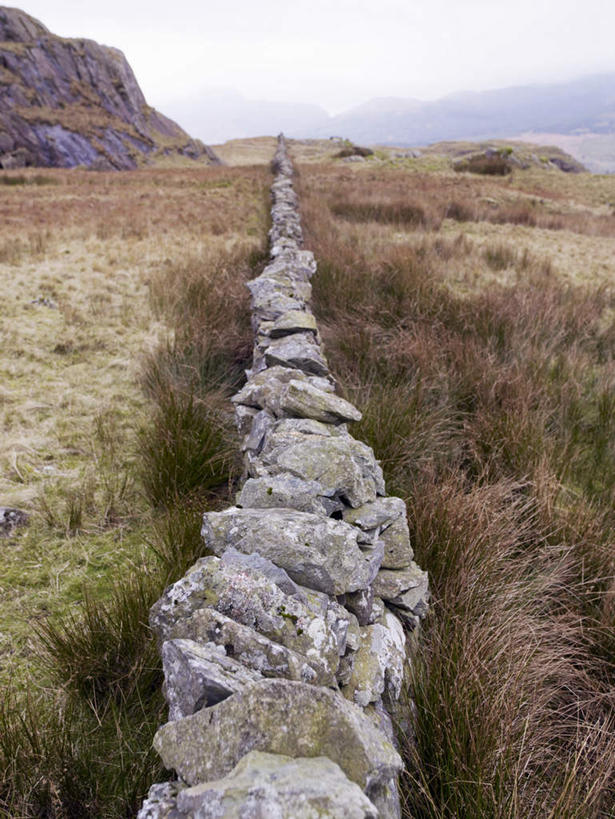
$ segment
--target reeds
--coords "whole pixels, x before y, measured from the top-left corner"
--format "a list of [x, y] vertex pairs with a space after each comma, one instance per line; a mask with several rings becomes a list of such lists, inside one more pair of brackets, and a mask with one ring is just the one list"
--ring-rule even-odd
[[[389, 491], [406, 498], [417, 561], [429, 572], [434, 600], [411, 673], [408, 693], [416, 704], [411, 730], [402, 737], [407, 769], [404, 778], [404, 814], [409, 817], [612, 817], [615, 800], [615, 659], [612, 546], [614, 482], [613, 402], [615, 394], [614, 294], [600, 285], [573, 285], [560, 278], [551, 263], [522, 247], [492, 242], [481, 247], [461, 237], [454, 243], [422, 229], [401, 245], [392, 234], [360, 229], [319, 206], [326, 185], [323, 169], [302, 168], [301, 195], [306, 237], [320, 264], [313, 290], [329, 361], [364, 416], [354, 433], [371, 444], [382, 461]], [[428, 182], [417, 174], [417, 188], [407, 194], [413, 203], [425, 192], [425, 209], [433, 207], [432, 187], [441, 202], [457, 201], [457, 217], [476, 213], [478, 203], [464, 196], [456, 180]], [[352, 202], [399, 195], [399, 179], [356, 174], [348, 184]], [[457, 286], [448, 273], [454, 262], [454, 270], [472, 269], [472, 288]]]

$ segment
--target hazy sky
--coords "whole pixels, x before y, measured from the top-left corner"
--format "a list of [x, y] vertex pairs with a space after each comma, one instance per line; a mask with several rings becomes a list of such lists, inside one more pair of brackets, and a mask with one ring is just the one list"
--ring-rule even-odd
[[150, 103], [163, 110], [167, 102], [197, 95], [200, 88], [220, 86], [233, 87], [249, 98], [317, 103], [334, 113], [375, 96], [398, 96], [431, 99], [456, 90], [476, 90], [539, 81], [566, 79], [588, 73], [615, 70], [615, 0], [382, 0], [163, 0], [24, 0], [19, 7], [42, 21], [55, 33], [65, 36], [85, 36], [123, 49]]

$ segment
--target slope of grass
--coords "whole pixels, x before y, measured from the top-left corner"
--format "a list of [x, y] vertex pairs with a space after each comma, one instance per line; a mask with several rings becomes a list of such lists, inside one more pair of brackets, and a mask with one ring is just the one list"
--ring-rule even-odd
[[[159, 655], [147, 624], [149, 608], [165, 587], [204, 552], [199, 532], [202, 510], [226, 502], [234, 479], [236, 446], [227, 399], [236, 386], [250, 349], [245, 281], [260, 258], [266, 229], [268, 176], [265, 170], [207, 169], [201, 172], [163, 171], [118, 175], [57, 173], [56, 196], [15, 200], [11, 213], [29, 213], [31, 222], [50, 223], [49, 235], [30, 252], [27, 238], [5, 270], [37, 292], [57, 254], [75, 257], [44, 291], [56, 305], [16, 329], [3, 351], [3, 363], [11, 374], [12, 438], [2, 441], [7, 452], [17, 442], [28, 450], [30, 471], [20, 459], [18, 472], [31, 477], [25, 487], [17, 472], [5, 474], [3, 492], [31, 512], [31, 526], [8, 541], [1, 583], [12, 592], [1, 611], [7, 636], [2, 657], [4, 673], [14, 678], [0, 709], [0, 812], [10, 817], [133, 817], [149, 785], [164, 773], [150, 743], [164, 712]], [[46, 410], [34, 445], [24, 396], [29, 395]], [[51, 486], [45, 464], [57, 465], [61, 472]], [[14, 290], [15, 314], [22, 308], [23, 293]], [[89, 268], [104, 265], [104, 276], [90, 275]], [[69, 391], [64, 402], [53, 393], [64, 389]], [[222, 318], [229, 309], [235, 320]]]
[[[615, 688], [613, 505], [615, 494], [613, 403], [615, 392], [615, 300], [613, 263], [598, 277], [561, 275], [536, 236], [529, 246], [505, 243], [464, 232], [463, 222], [445, 232], [436, 219], [414, 231], [367, 221], [358, 225], [336, 215], [358, 202], [399, 203], [403, 196], [434, 214], [441, 203], [458, 201], [460, 210], [476, 211], [476, 194], [509, 199], [513, 190], [510, 182], [459, 182], [451, 176], [397, 175], [387, 169], [355, 172], [306, 165], [301, 168], [301, 200], [307, 241], [320, 263], [313, 290], [328, 358], [349, 396], [365, 413], [354, 434], [371, 444], [384, 466], [388, 491], [406, 498], [417, 561], [429, 571], [434, 599], [410, 682], [416, 706], [412, 737], [405, 740], [404, 812], [407, 817], [612, 817], [615, 798]], [[585, 205], [552, 201], [537, 208], [579, 214]], [[593, 232], [589, 210], [573, 228]], [[336, 191], [332, 211], [321, 206], [330, 191]]]

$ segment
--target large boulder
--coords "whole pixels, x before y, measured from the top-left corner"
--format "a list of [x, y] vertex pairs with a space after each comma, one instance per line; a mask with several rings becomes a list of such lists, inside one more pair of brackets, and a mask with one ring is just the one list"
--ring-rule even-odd
[[369, 795], [401, 770], [402, 761], [390, 741], [359, 708], [338, 693], [325, 688], [282, 680], [264, 680], [247, 686], [240, 692], [211, 707], [178, 721], [169, 723], [158, 730], [153, 743], [167, 768], [175, 770], [186, 784], [194, 785], [225, 777], [247, 753], [254, 750], [297, 757], [327, 757], [338, 765], [347, 777]]
[[343, 522], [291, 509], [242, 509], [232, 507], [222, 512], [212, 512], [204, 514], [202, 532], [206, 546], [219, 556], [230, 546], [246, 554], [257, 552], [287, 571], [291, 578], [302, 585], [334, 596], [368, 587], [376, 575], [382, 559], [382, 551], [361, 549], [357, 541], [357, 529]]
[[324, 757], [294, 759], [287, 756], [250, 750], [226, 777], [182, 790], [177, 797], [177, 806], [181, 813], [203, 819], [294, 819], [316, 819], [320, 817], [343, 817], [347, 819], [378, 819], [378, 810], [357, 785], [349, 780], [338, 765]]

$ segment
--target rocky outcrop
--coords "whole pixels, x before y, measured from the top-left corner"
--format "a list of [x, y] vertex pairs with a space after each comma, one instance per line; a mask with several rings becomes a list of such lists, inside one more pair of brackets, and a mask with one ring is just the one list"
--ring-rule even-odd
[[204, 514], [202, 536], [211, 556], [200, 559], [151, 609], [150, 624], [161, 646], [170, 721], [158, 730], [153, 743], [167, 768], [175, 770], [178, 781], [152, 786], [139, 819], [195, 817], [366, 817], [394, 819], [401, 816], [397, 780], [402, 765], [389, 712], [398, 701], [411, 659], [407, 634], [418, 627], [428, 602], [427, 576], [413, 561], [404, 501], [386, 496], [382, 471], [371, 449], [351, 436], [346, 425], [361, 418], [358, 408], [336, 395], [310, 306], [310, 279], [317, 268], [312, 254], [301, 249], [301, 229], [291, 167], [282, 137], [274, 160], [271, 261], [260, 276], [249, 284], [256, 341], [247, 383], [233, 399], [243, 443], [245, 472], [236, 507]]
[[211, 149], [192, 139], [175, 123], [148, 106], [130, 66], [121, 51], [84, 39], [67, 39], [53, 35], [44, 25], [18, 9], [0, 6], [0, 168], [10, 168], [30, 165], [60, 167], [86, 166], [100, 168], [131, 169], [155, 156], [175, 153], [194, 158], [205, 157], [214, 162], [218, 159]]

